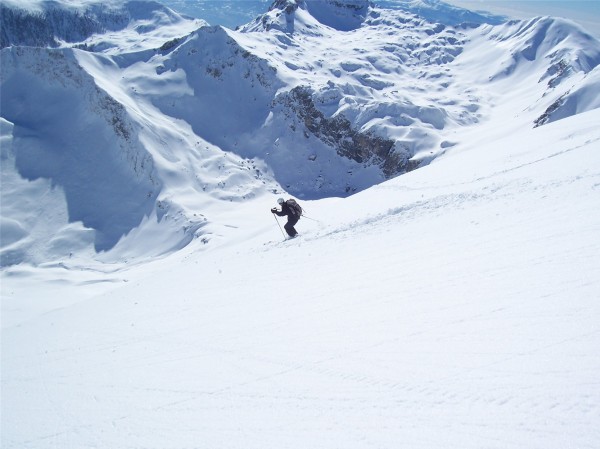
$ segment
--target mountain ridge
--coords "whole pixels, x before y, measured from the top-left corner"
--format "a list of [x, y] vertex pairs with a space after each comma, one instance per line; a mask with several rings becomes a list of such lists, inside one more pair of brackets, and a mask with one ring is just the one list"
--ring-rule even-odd
[[36, 2], [23, 4], [4, 1], [0, 5], [0, 49], [12, 46], [56, 47], [78, 45], [89, 51], [105, 51], [115, 45], [108, 39], [101, 39], [98, 43], [93, 37], [108, 36], [112, 33], [122, 33], [129, 29], [130, 34], [138, 36], [137, 40], [141, 41], [144, 35], [148, 41], [155, 34], [159, 34], [158, 39], [163, 39], [157, 31], [161, 28], [168, 29], [174, 27], [191, 30], [207, 23], [181, 15], [154, 0], [129, 0], [125, 2], [113, 1], [104, 3], [92, 1], [80, 3], [66, 2], [58, 0], [40, 0]]

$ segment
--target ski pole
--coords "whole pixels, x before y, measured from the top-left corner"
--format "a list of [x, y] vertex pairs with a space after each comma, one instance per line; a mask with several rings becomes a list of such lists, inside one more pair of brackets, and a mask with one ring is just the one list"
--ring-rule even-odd
[[284, 239], [286, 238], [285, 234], [275, 214], [273, 214], [273, 216], [275, 219], [284, 237]]
[[308, 219], [312, 221], [319, 222], [320, 224], [320, 221], [307, 216], [303, 214], [302, 213], [302, 217]]
[[307, 210], [306, 209], [305, 207], [301, 208], [303, 209], [301, 216], [312, 221], [314, 221], [320, 223], [320, 221], [312, 218], [306, 215]]

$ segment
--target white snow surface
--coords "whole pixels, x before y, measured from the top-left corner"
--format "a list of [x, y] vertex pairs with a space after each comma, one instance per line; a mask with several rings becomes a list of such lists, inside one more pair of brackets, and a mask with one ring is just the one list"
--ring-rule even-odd
[[[1, 447], [6, 448], [371, 448], [597, 448], [600, 437], [600, 109], [598, 42], [565, 22], [548, 18], [455, 30], [455, 37], [425, 21], [414, 34], [406, 34], [422, 20], [402, 13], [369, 12], [370, 24], [342, 32], [325, 25], [300, 6], [291, 21], [273, 12], [239, 32], [205, 26], [163, 51], [115, 45], [103, 52], [15, 47], [2, 50], [1, 188]], [[298, 192], [307, 192], [314, 175], [306, 156], [325, 157], [327, 148], [265, 109], [274, 97], [309, 83], [326, 118], [345, 113], [354, 125], [371, 127], [405, 142], [436, 142], [416, 149], [413, 158], [430, 164], [382, 183], [366, 168], [361, 191], [348, 197], [296, 195], [306, 214], [297, 225], [301, 237], [285, 241], [278, 220], [269, 211], [278, 196], [290, 197], [280, 179], [287, 179]], [[323, 168], [332, 187], [360, 165], [333, 159]], [[430, 31], [445, 44], [415, 45]], [[436, 60], [449, 48], [461, 49], [448, 60]], [[383, 38], [401, 33], [404, 45]]]
[[299, 222], [300, 238], [285, 242], [268, 210], [271, 197], [260, 197], [232, 208], [223, 206], [221, 219], [230, 229], [222, 244], [211, 248], [197, 240], [175, 255], [144, 265], [82, 268], [65, 263], [42, 270], [21, 266], [4, 273], [2, 313], [2, 436], [4, 448], [97, 447], [172, 448], [356, 447], [543, 448], [594, 448], [599, 440], [600, 261], [600, 163], [600, 113], [596, 110], [533, 130], [503, 136], [504, 131], [488, 129], [480, 138], [449, 153], [429, 166], [347, 198], [303, 202], [308, 216]]

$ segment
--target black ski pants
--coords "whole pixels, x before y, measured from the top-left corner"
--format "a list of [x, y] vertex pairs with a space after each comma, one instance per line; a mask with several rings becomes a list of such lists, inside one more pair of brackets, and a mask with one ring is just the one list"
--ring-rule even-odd
[[294, 237], [298, 234], [294, 227], [300, 219], [292, 216], [288, 216], [288, 220], [284, 227], [287, 233], [290, 237]]

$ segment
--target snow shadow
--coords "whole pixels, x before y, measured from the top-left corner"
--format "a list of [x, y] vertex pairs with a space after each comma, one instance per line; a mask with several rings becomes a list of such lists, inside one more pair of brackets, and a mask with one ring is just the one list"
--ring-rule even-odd
[[17, 173], [27, 180], [46, 178], [64, 190], [69, 222], [82, 222], [84, 226], [96, 230], [94, 245], [97, 252], [109, 250], [125, 235], [139, 224], [145, 216], [152, 212], [160, 186], [153, 175], [154, 165], [151, 156], [137, 140], [137, 132], [129, 121], [123, 107], [87, 80], [79, 80], [77, 88], [71, 88], [67, 82], [50, 82], [29, 72], [17, 70], [3, 85], [1, 104], [3, 116], [14, 124], [12, 145]]

